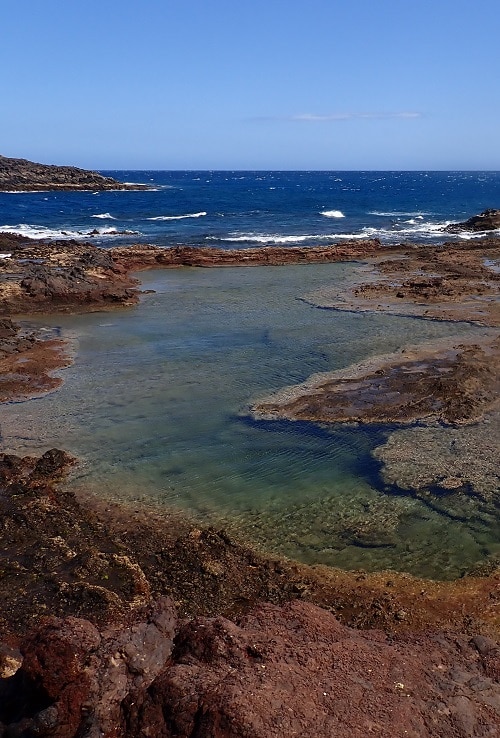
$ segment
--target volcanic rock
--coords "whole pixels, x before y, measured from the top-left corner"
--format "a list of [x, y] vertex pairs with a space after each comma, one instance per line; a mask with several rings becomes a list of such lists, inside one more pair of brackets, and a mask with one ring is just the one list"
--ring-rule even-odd
[[121, 628], [114, 626], [100, 631], [87, 620], [50, 618], [28, 637], [22, 648], [24, 662], [16, 675], [0, 681], [0, 716], [7, 736], [135, 738], [140, 735], [167, 738], [284, 738], [295, 735], [319, 738], [359, 738], [403, 735], [412, 738], [494, 738], [500, 726], [500, 648], [493, 638], [440, 633], [389, 637], [377, 630], [358, 631], [344, 626], [329, 613], [307, 602], [294, 602], [281, 606], [262, 604], [238, 622], [221, 617], [197, 619], [183, 624], [177, 620], [171, 601], [163, 598]]
[[473, 216], [466, 221], [448, 225], [443, 230], [449, 233], [458, 233], [465, 230], [467, 231], [476, 232], [488, 231], [500, 229], [500, 209], [486, 209], [478, 215]]
[[110, 177], [105, 177], [96, 172], [69, 166], [46, 165], [22, 159], [0, 156], [0, 191], [78, 190], [102, 191], [107, 190], [129, 190], [148, 189], [147, 185], [129, 185], [118, 181]]

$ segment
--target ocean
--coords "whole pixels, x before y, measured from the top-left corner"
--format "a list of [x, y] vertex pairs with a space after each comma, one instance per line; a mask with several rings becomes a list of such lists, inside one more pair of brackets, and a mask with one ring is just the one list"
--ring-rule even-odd
[[[477, 326], [390, 315], [320, 310], [299, 298], [330, 285], [343, 285], [353, 277], [356, 263], [272, 267], [160, 270], [139, 274], [145, 293], [139, 305], [107, 313], [67, 316], [44, 316], [29, 320], [72, 340], [76, 362], [60, 374], [66, 382], [57, 392], [25, 402], [5, 404], [0, 410], [2, 450], [36, 454], [56, 445], [73, 453], [81, 459], [70, 483], [106, 497], [184, 512], [197, 524], [219, 526], [263, 550], [307, 562], [367, 570], [393, 569], [431, 578], [450, 579], [500, 553], [500, 522], [496, 504], [469, 496], [459, 514], [447, 508], [446, 499], [433, 502], [385, 484], [373, 452], [395, 428], [384, 426], [316, 425], [305, 423], [254, 421], [248, 413], [249, 404], [269, 392], [304, 380], [313, 373], [336, 369], [419, 342], [453, 336], [483, 334]], [[139, 242], [245, 248], [265, 244], [313, 245], [345, 238], [378, 237], [390, 243], [406, 240], [429, 243], [444, 239], [436, 230], [447, 222], [461, 220], [500, 203], [500, 173], [276, 172], [110, 172], [123, 181], [150, 183], [154, 191], [91, 193], [0, 193], [1, 228], [36, 236], [88, 239], [103, 246]]]
[[[148, 171], [112, 171], [103, 173], [123, 181], [150, 185], [151, 191], [82, 192], [0, 193], [0, 232], [7, 230], [39, 238], [63, 238], [92, 239], [103, 246], [127, 243], [154, 243], [162, 246], [185, 245], [243, 248], [259, 245], [317, 245], [350, 238], [380, 238], [389, 244], [403, 241], [432, 242], [442, 240], [441, 228], [450, 222], [461, 221], [489, 207], [497, 207], [500, 201], [500, 172], [384, 172]], [[458, 237], [470, 239], [471, 234], [464, 232]]]

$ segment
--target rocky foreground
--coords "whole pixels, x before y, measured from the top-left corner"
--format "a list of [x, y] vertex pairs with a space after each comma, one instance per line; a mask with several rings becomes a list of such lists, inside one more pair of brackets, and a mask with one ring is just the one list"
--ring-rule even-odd
[[[482, 571], [454, 582], [431, 582], [392, 572], [370, 575], [302, 565], [257, 554], [216, 530], [196, 530], [188, 520], [164, 513], [120, 506], [71, 493], [62, 482], [74, 459], [54, 449], [40, 458], [0, 456], [0, 711], [0, 736], [58, 736], [249, 738], [406, 736], [437, 738], [496, 737], [500, 731], [500, 571], [492, 560]], [[409, 432], [453, 433], [445, 439], [446, 452], [466, 466], [450, 475], [450, 458], [444, 455], [447, 475], [435, 471], [446, 500], [498, 494], [498, 469], [491, 468], [489, 493], [484, 490], [484, 463], [469, 439], [462, 449], [460, 432], [475, 433], [483, 416], [494, 413], [498, 382], [498, 299], [500, 240], [495, 238], [424, 247], [405, 244], [388, 250], [378, 242], [359, 241], [314, 249], [268, 248], [234, 252], [209, 249], [134, 247], [106, 250], [71, 241], [46, 244], [4, 234], [0, 236], [0, 398], [18, 399], [55, 388], [61, 379], [51, 373], [72, 359], [68, 348], [57, 335], [38, 333], [17, 318], [34, 313], [113, 309], [139, 301], [141, 292], [133, 272], [141, 269], [303, 263], [362, 259], [359, 277], [340, 294], [326, 290], [302, 298], [322, 309], [379, 310], [433, 319], [470, 320], [483, 327], [482, 341], [407, 350], [400, 357], [380, 357], [376, 366], [350, 368], [349, 376], [327, 377], [328, 387], [311, 381], [293, 395], [312, 421], [399, 422], [408, 414], [425, 425], [396, 432], [381, 455], [396, 457], [385, 473], [404, 485], [400, 464], [411, 456], [414, 441], [396, 435]], [[482, 488], [471, 479], [472, 455], [479, 460]], [[423, 441], [419, 438], [417, 455], [432, 458]], [[413, 475], [421, 460], [412, 461], [405, 473]], [[291, 419], [298, 406], [286, 406]], [[422, 482], [411, 477], [412, 490]]]
[[38, 458], [0, 457], [0, 509], [2, 524], [0, 595], [0, 671], [0, 736], [128, 736], [259, 738], [296, 735], [325, 737], [407, 735], [417, 737], [461, 738], [495, 736], [500, 722], [500, 649], [496, 636], [500, 629], [500, 572], [452, 583], [430, 582], [396, 574], [354, 574], [266, 558], [238, 545], [221, 532], [191, 529], [185, 522], [78, 498], [60, 486], [64, 474], [75, 460], [55, 449]]
[[143, 185], [131, 185], [120, 182], [110, 177], [105, 177], [96, 172], [70, 166], [61, 166], [41, 164], [22, 159], [5, 157], [0, 155], [0, 191], [44, 191], [48, 190], [71, 191], [135, 190], [148, 188]]

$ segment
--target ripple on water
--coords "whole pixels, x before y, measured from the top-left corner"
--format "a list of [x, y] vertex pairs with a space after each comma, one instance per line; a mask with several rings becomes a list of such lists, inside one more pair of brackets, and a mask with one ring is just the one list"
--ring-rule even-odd
[[3, 448], [13, 451], [35, 451], [59, 445], [83, 459], [72, 483], [118, 499], [138, 499], [187, 511], [202, 524], [223, 525], [263, 549], [306, 561], [369, 570], [392, 568], [427, 576], [450, 578], [494, 552], [498, 531], [491, 520], [472, 521], [473, 513], [461, 520], [452, 519], [418, 499], [383, 482], [371, 452], [387, 438], [382, 428], [341, 427], [321, 428], [303, 423], [251, 422], [243, 413], [255, 397], [306, 379], [310, 374], [340, 368], [374, 355], [395, 352], [401, 345], [481, 329], [393, 316], [320, 310], [297, 298], [334, 283], [341, 285], [353, 275], [351, 263], [267, 268], [195, 270], [188, 269], [140, 274], [145, 289], [156, 289], [136, 307], [107, 315], [57, 316], [44, 321], [78, 337], [78, 351], [75, 364], [64, 372], [66, 382], [60, 391], [47, 397], [2, 407]]

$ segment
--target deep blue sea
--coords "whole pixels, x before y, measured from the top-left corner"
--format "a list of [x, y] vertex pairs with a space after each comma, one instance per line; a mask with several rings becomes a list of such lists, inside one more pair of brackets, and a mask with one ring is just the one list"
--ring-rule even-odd
[[[145, 291], [139, 304], [108, 313], [41, 316], [30, 321], [72, 341], [75, 362], [61, 373], [65, 383], [56, 393], [0, 407], [0, 447], [5, 451], [36, 454], [55, 446], [67, 449], [81, 459], [71, 483], [103, 496], [187, 513], [197, 524], [221, 526], [264, 550], [307, 562], [369, 570], [396, 569], [434, 578], [452, 578], [491, 557], [500, 556], [500, 523], [496, 498], [452, 495], [439, 500], [385, 484], [373, 453], [396, 428], [257, 421], [248, 417], [249, 404], [273, 391], [306, 380], [311, 374], [335, 370], [421, 342], [483, 335], [486, 329], [468, 324], [439, 322], [404, 316], [317, 309], [306, 296], [343, 286], [356, 278], [357, 263], [244, 268], [159, 270], [139, 273]], [[438, 228], [500, 204], [500, 172], [181, 172], [109, 172], [122, 181], [150, 184], [153, 190], [97, 193], [0, 193], [0, 231], [16, 231], [40, 238], [76, 238], [107, 245], [140, 242], [243, 248], [263, 244], [314, 245], [349, 238], [379, 237], [387, 242], [444, 240]]]
[[423, 172], [213, 171], [113, 171], [104, 173], [122, 181], [146, 184], [152, 187], [150, 191], [82, 192], [0, 193], [0, 231], [13, 231], [36, 237], [92, 239], [103, 245], [144, 242], [166, 246], [182, 244], [231, 248], [266, 244], [309, 245], [334, 242], [339, 239], [378, 237], [390, 243], [412, 240], [426, 242], [442, 240], [441, 227], [453, 221], [461, 221], [487, 208], [500, 206], [500, 172]]

